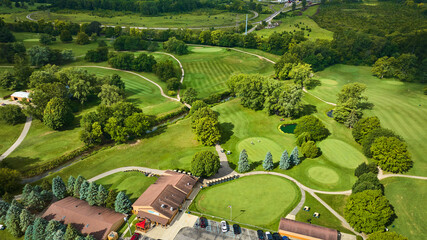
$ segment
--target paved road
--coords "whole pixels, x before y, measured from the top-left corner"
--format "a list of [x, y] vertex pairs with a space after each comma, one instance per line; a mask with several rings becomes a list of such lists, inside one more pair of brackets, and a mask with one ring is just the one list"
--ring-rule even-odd
[[16, 149], [22, 142], [25, 138], [31, 126], [32, 121], [32, 117], [30, 115], [27, 119], [23, 129], [20, 135], [13, 145], [4, 153], [0, 156], [0, 162], [4, 159]]

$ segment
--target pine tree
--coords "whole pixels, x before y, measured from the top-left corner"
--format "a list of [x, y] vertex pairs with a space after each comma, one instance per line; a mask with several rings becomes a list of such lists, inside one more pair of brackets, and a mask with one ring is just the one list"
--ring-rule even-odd
[[20, 237], [23, 233], [20, 226], [20, 218], [21, 208], [15, 204], [14, 205], [14, 201], [9, 208], [6, 214], [6, 222], [7, 230], [15, 237]]
[[8, 210], [10, 206], [10, 204], [2, 200], [0, 200], [0, 223], [5, 223], [6, 219], [6, 215]]
[[131, 202], [124, 192], [120, 191], [116, 198], [115, 205], [115, 211], [121, 213], [127, 214], [128, 213], [132, 210], [132, 204]]
[[291, 153], [290, 160], [291, 158], [291, 163], [294, 165], [299, 165], [301, 161], [300, 161], [298, 149], [296, 146]]
[[77, 236], [74, 240], [85, 240], [85, 237], [81, 236]]
[[117, 192], [114, 190], [109, 190], [107, 198], [105, 202], [106, 207], [111, 209], [115, 209], [115, 201], [117, 197]]
[[56, 232], [56, 231], [60, 229], [62, 224], [61, 223], [53, 219], [49, 221], [45, 229], [45, 235], [49, 238], [53, 238], [53, 236]]
[[45, 239], [45, 229], [48, 223], [45, 219], [39, 217], [35, 219], [33, 227], [33, 232], [32, 239], [35, 240], [41, 239]]
[[58, 176], [54, 178], [52, 182], [52, 191], [55, 197], [59, 199], [62, 199], [66, 197], [67, 192], [66, 187], [61, 177], [59, 176]]
[[263, 161], [262, 166], [265, 170], [269, 171], [273, 170], [274, 166], [273, 161], [273, 157], [269, 151], [265, 156], [264, 163]]
[[26, 230], [25, 233], [25, 235], [24, 240], [33, 240], [33, 225], [29, 225]]
[[65, 234], [63, 230], [57, 230], [55, 234], [53, 236], [53, 240], [64, 240], [64, 236]]
[[96, 240], [96, 238], [91, 235], [87, 235], [85, 239], [86, 240]]
[[95, 182], [91, 182], [89, 185], [87, 196], [86, 200], [91, 206], [96, 205], [97, 202], [98, 186]]
[[42, 181], [41, 188], [44, 190], [51, 191], [52, 189], [52, 187], [49, 181], [45, 179], [45, 180]]
[[39, 192], [33, 190], [27, 198], [27, 207], [31, 209], [40, 210], [43, 208], [44, 204], [44, 202]]
[[291, 167], [291, 163], [287, 150], [286, 150], [282, 153], [279, 164], [279, 168], [285, 170], [289, 169]]
[[77, 236], [78, 238], [79, 234], [75, 228], [70, 224], [68, 224], [67, 227], [66, 232], [65, 230], [64, 240], [74, 240]]
[[26, 232], [27, 228], [33, 223], [34, 219], [34, 217], [28, 210], [24, 209], [21, 211], [20, 218], [20, 227], [22, 232]]
[[84, 182], [81, 184], [79, 194], [81, 200], [86, 200], [87, 198], [89, 188], [89, 184], [85, 179]]
[[21, 200], [24, 205], [28, 205], [26, 203], [28, 197], [33, 190], [33, 188], [30, 184], [26, 184], [24, 187], [23, 192], [22, 190]]
[[243, 149], [240, 154], [239, 158], [238, 167], [238, 171], [242, 173], [247, 172], [250, 170], [250, 166], [249, 164], [248, 157], [247, 153], [245, 149]]
[[102, 184], [100, 185], [99, 185], [97, 194], [96, 199], [97, 205], [100, 206], [104, 206], [105, 203], [108, 196], [108, 192], [107, 191]]
[[50, 202], [52, 200], [53, 196], [52, 192], [50, 191], [43, 190], [40, 194], [41, 197], [44, 203]]
[[73, 176], [71, 176], [68, 178], [67, 185], [67, 192], [69, 195], [73, 195], [74, 189], [74, 187], [76, 180]]
[[79, 175], [76, 180], [74, 186], [74, 191], [73, 196], [76, 197], [80, 197], [80, 190], [81, 186], [85, 179], [81, 176]]

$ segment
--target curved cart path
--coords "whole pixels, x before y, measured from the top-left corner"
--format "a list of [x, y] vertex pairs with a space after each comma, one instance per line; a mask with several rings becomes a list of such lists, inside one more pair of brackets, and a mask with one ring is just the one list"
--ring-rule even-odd
[[25, 138], [27, 134], [28, 133], [32, 123], [32, 118], [30, 115], [28, 118], [27, 116], [26, 122], [22, 131], [20, 135], [13, 145], [3, 153], [0, 157], [0, 162], [3, 160], [17, 148], [22, 142]]
[[391, 177], [398, 177], [407, 178], [423, 180], [427, 180], [427, 177], [419, 176], [410, 175], [396, 174], [384, 174], [383, 170], [381, 168], [377, 168], [379, 169], [378, 178], [380, 180]]

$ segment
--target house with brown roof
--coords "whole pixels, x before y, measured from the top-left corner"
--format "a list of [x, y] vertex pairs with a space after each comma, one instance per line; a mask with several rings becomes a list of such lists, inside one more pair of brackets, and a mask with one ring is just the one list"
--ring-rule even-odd
[[278, 232], [280, 235], [290, 237], [294, 239], [307, 240], [337, 240], [341, 239], [341, 233], [337, 230], [324, 227], [307, 223], [296, 221], [289, 219], [281, 218]]
[[99, 240], [104, 240], [111, 231], [116, 231], [124, 222], [124, 215], [104, 207], [94, 206], [90, 206], [86, 201], [71, 197], [67, 197], [51, 204], [42, 217], [49, 221], [49, 220], [53, 219], [65, 224], [72, 224], [73, 227], [85, 235], [90, 234]]
[[149, 187], [133, 204], [133, 211], [139, 219], [148, 219], [152, 222], [155, 222], [164, 226], [168, 225], [176, 215], [179, 209], [192, 191], [198, 179], [189, 175], [167, 170], [164, 174], [159, 177], [156, 182]]

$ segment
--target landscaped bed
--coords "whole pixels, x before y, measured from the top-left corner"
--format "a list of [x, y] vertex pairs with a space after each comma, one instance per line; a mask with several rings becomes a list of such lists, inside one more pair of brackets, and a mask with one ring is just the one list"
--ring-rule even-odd
[[296, 206], [300, 199], [300, 191], [296, 185], [290, 181], [277, 176], [265, 175], [246, 176], [245, 177], [225, 183], [202, 189], [190, 207], [190, 210], [199, 212], [223, 218], [230, 220], [230, 210], [232, 210], [232, 220], [237, 222], [249, 224], [269, 229], [277, 229], [281, 217], [284, 217]]

